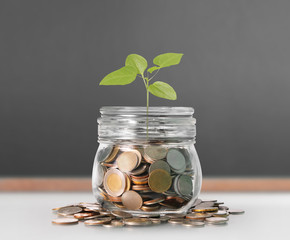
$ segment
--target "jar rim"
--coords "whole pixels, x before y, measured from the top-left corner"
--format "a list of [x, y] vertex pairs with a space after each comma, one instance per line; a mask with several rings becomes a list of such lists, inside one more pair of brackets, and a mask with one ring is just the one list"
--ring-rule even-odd
[[[150, 106], [148, 109], [149, 115], [154, 116], [172, 116], [176, 115], [181, 116], [190, 116], [194, 113], [194, 109], [191, 107], [180, 107], [160, 106]], [[137, 115], [146, 115], [147, 113], [147, 108], [143, 106], [104, 106], [100, 108], [100, 113], [106, 115], [128, 115], [132, 114]]]

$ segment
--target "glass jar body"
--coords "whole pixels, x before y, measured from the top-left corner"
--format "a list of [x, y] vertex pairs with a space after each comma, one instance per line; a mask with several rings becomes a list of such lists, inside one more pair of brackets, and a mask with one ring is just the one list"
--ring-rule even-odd
[[[94, 195], [98, 203], [102, 204], [107, 210], [123, 210], [131, 213], [154, 214], [177, 213], [185, 213], [193, 204], [200, 192], [202, 179], [201, 169], [199, 159], [194, 144], [190, 142], [167, 143], [163, 141], [152, 143], [144, 143], [140, 144], [131, 142], [121, 142], [117, 144], [100, 144], [94, 160], [92, 179], [92, 186]], [[128, 190], [131, 193], [126, 197]]]

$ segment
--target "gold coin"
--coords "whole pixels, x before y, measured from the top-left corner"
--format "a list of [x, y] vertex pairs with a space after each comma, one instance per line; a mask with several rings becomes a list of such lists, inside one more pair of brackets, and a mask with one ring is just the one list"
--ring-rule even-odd
[[107, 171], [104, 177], [104, 187], [108, 194], [114, 197], [118, 197], [119, 196], [125, 191], [126, 185], [126, 181], [125, 177], [123, 173], [116, 169], [109, 169], [111, 170]]
[[147, 218], [127, 218], [129, 219], [125, 219], [124, 222], [126, 225], [135, 226], [150, 225], [152, 224], [152, 221]]
[[57, 224], [74, 224], [78, 223], [78, 219], [70, 218], [59, 218], [52, 220], [52, 223]]
[[186, 217], [187, 219], [200, 220], [204, 220], [205, 218], [212, 217], [212, 214], [207, 213], [199, 214], [191, 213], [193, 214], [187, 214]]
[[131, 181], [128, 175], [124, 173], [124, 175], [126, 179], [126, 187], [125, 191], [129, 191], [131, 187]]
[[172, 182], [172, 179], [169, 173], [166, 171], [162, 169], [156, 169], [151, 172], [149, 176], [148, 183], [151, 190], [155, 192], [160, 193], [167, 191], [170, 187]]
[[112, 151], [109, 156], [109, 158], [108, 156], [105, 160], [106, 163], [109, 163], [113, 161], [117, 154], [119, 150], [119, 147], [114, 147]]
[[142, 197], [136, 192], [131, 190], [126, 192], [122, 195], [122, 202], [123, 204], [127, 209], [134, 210], [140, 209], [143, 203]]
[[124, 172], [129, 172], [133, 170], [137, 167], [138, 167], [138, 163], [140, 163], [137, 155], [136, 152], [132, 151], [127, 151], [129, 152], [124, 152], [118, 156], [117, 160], [116, 161], [119, 169]]
[[201, 208], [197, 207], [193, 209], [193, 212], [217, 212], [218, 210], [218, 208], [216, 207], [207, 207]]
[[108, 195], [108, 200], [112, 202], [122, 202], [121, 197], [115, 197]]

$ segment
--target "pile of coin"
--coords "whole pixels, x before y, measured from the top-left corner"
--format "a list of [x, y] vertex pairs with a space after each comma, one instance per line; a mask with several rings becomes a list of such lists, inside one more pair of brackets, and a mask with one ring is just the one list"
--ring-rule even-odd
[[132, 146], [116, 145], [115, 146], [109, 145], [102, 147], [98, 152], [96, 157], [99, 164], [97, 168], [96, 180], [94, 182], [98, 185], [93, 187], [97, 189], [98, 194], [102, 196], [102, 200], [115, 206], [121, 209], [150, 212], [162, 209], [177, 209], [187, 204], [193, 195], [193, 181], [195, 170], [191, 163], [190, 154], [186, 148], [168, 146], [159, 144], [151, 144], [149, 145], [136, 145]]
[[143, 213], [133, 215], [125, 211], [117, 210], [110, 211], [105, 209], [100, 205], [96, 203], [83, 203], [52, 209], [54, 213], [58, 214], [59, 218], [52, 220], [52, 223], [57, 224], [76, 224], [83, 221], [85, 225], [92, 226], [117, 227], [130, 226], [144, 226], [155, 225], [163, 223], [177, 224], [189, 227], [201, 227], [207, 225], [226, 225], [229, 220], [229, 215], [243, 214], [244, 210], [232, 210], [222, 204], [225, 204], [216, 200], [203, 200], [197, 199], [193, 205], [186, 214], [166, 214], [160, 215], [158, 214], [150, 215]]

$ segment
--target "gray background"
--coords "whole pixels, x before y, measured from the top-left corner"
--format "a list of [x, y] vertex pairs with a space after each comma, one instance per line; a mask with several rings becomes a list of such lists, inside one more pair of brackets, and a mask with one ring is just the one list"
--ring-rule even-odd
[[0, 176], [35, 176], [90, 175], [94, 156], [97, 146], [97, 123], [98, 109], [104, 105], [129, 105], [144, 106], [146, 102], [143, 83], [139, 80], [128, 86], [98, 86], [98, 82], [108, 73], [124, 65], [125, 57], [131, 53], [142, 54], [150, 64], [156, 55], [167, 52], [181, 52], [185, 54], [180, 65], [162, 70], [156, 79], [168, 82], [177, 90], [178, 101], [168, 101], [151, 96], [151, 105], [190, 106], [195, 107], [197, 122], [197, 148], [205, 176], [290, 176], [289, 148], [289, 132], [290, 113], [289, 109], [290, 65], [290, 1], [269, 1], [209, 0], [189, 1], [124, 0], [84, 1], [0, 0], [0, 110], [1, 115], [0, 138]]

